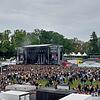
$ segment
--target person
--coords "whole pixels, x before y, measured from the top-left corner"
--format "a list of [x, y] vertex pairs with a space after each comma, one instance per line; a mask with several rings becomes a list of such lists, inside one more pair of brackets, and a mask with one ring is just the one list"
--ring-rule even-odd
[[79, 84], [78, 87], [78, 91], [81, 92], [81, 84]]
[[38, 89], [38, 85], [39, 85], [37, 81], [36, 81], [35, 85], [37, 90]]
[[92, 86], [93, 83], [93, 78], [92, 76], [90, 80]]
[[56, 81], [54, 81], [54, 88], [57, 89], [58, 82]]

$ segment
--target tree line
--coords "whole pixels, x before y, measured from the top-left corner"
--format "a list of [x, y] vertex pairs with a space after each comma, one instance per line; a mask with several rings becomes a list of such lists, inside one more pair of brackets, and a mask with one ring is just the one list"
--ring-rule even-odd
[[80, 40], [76, 39], [78, 38], [70, 39], [66, 38], [62, 35], [57, 32], [52, 31], [48, 31], [41, 29], [42, 30], [38, 29], [34, 29], [34, 31], [32, 32], [27, 32], [24, 30], [20, 30], [18, 29], [13, 32], [13, 33], [9, 30], [5, 30], [5, 31], [0, 33], [0, 58], [9, 58], [16, 55], [17, 49], [19, 47], [21, 47], [26, 45], [43, 44], [56, 44], [63, 45], [64, 49], [63, 50], [64, 53], [68, 53], [68, 54], [72, 52], [76, 52], [76, 53], [80, 51], [82, 53], [87, 52], [85, 53], [99, 54], [100, 52], [100, 37], [97, 37], [96, 33], [94, 32], [91, 34], [90, 39], [88, 42], [84, 42]]

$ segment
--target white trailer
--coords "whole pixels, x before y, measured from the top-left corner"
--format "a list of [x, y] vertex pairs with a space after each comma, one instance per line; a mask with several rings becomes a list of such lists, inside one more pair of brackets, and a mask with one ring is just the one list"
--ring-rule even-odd
[[73, 93], [60, 99], [58, 100], [90, 100], [91, 96], [92, 95], [81, 94], [77, 94]]
[[0, 100], [30, 100], [30, 93], [29, 92], [15, 91], [4, 91], [6, 92], [1, 92], [0, 95]]
[[36, 90], [36, 86], [32, 85], [25, 85], [13, 84], [15, 85], [10, 85], [6, 86], [6, 90], [10, 90], [21, 91], [29, 92], [30, 91], [35, 91]]

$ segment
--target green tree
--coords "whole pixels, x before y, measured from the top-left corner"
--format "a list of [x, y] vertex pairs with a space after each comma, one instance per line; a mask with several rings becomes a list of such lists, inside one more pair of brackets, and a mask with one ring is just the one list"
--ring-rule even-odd
[[66, 52], [68, 55], [70, 52], [74, 52], [75, 50], [74, 44], [73, 43], [71, 39], [69, 39], [65, 38], [64, 40], [63, 38], [63, 42], [64, 52]]
[[41, 31], [39, 29], [35, 29], [30, 35], [29, 33], [29, 37], [31, 44], [40, 44], [40, 37]]
[[23, 46], [27, 44], [27, 39], [26, 41], [27, 35], [27, 34], [25, 30], [15, 30], [14, 33], [14, 35], [12, 35], [12, 42], [14, 42], [15, 47], [19, 47]]
[[54, 44], [58, 44], [63, 45], [64, 36], [56, 32], [52, 32], [51, 36], [52, 34], [52, 41]]
[[43, 44], [47, 43], [47, 44], [51, 43], [52, 44], [63, 44], [63, 42], [64, 36], [56, 32], [52, 31], [40, 30], [40, 43]]
[[90, 50], [89, 48], [90, 52], [90, 53], [95, 54], [99, 52], [98, 42], [98, 38], [95, 32], [92, 33], [89, 43], [90, 41]]
[[0, 47], [0, 52], [1, 52], [3, 57], [9, 57], [10, 53], [9, 55], [10, 44], [10, 40], [9, 36], [11, 32], [10, 30], [6, 30], [1, 34], [0, 38], [1, 36], [0, 43], [1, 46]]
[[52, 32], [50, 31], [41, 30], [40, 33], [40, 38], [39, 36], [40, 40], [40, 44], [48, 44], [52, 42]]
[[100, 36], [98, 39], [98, 43], [99, 55], [100, 53]]

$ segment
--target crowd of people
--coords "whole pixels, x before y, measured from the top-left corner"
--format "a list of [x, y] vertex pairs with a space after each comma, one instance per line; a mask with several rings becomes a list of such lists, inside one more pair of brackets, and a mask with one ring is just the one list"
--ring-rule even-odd
[[[9, 65], [3, 72], [0, 76], [0, 91], [5, 90], [5, 88], [7, 85], [14, 84], [26, 84], [35, 85], [37, 87], [43, 84], [39, 84], [39, 81], [42, 80], [46, 81], [45, 87], [48, 87], [53, 86], [57, 88], [56, 86], [59, 84], [64, 84], [66, 83], [70, 88], [68, 89], [73, 89], [80, 93], [85, 93], [89, 94], [96, 93], [100, 94], [100, 68], [87, 68], [71, 67], [67, 68], [62, 66], [63, 65]], [[74, 83], [75, 81], [79, 81], [79, 82], [76, 87], [71, 87]], [[89, 84], [86, 83], [89, 82]]]

